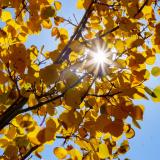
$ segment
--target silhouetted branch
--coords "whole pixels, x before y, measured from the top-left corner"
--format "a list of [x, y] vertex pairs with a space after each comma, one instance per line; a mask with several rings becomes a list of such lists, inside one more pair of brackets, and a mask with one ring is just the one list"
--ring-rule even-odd
[[36, 105], [32, 107], [26, 108], [18, 111], [17, 115], [22, 113], [34, 110], [38, 109], [40, 107], [53, 101], [63, 97], [64, 95], [68, 90], [69, 89], [73, 88], [74, 87], [81, 82], [82, 78], [83, 80], [85, 76], [86, 78], [87, 74], [84, 74], [83, 76], [79, 78], [76, 82], [66, 89], [65, 90], [63, 93], [50, 99], [43, 102], [41, 102]]
[[134, 18], [140, 13], [147, 4], [149, 1], [150, 0], [145, 0], [145, 1], [142, 6], [141, 6], [137, 12], [134, 16]]
[[28, 157], [39, 147], [41, 146], [39, 145], [37, 145], [33, 147], [20, 159], [23, 160], [24, 160]]
[[92, 5], [96, 2], [92, 1], [85, 13], [81, 21], [76, 29], [74, 33], [71, 37], [66, 46], [65, 46], [57, 60], [56, 59], [55, 63], [60, 63], [67, 59], [67, 56], [68, 58], [70, 51], [71, 53], [71, 49], [68, 47], [71, 45], [72, 41], [78, 39], [80, 37], [81, 33], [81, 32], [84, 28], [89, 17], [89, 16], [93, 10], [92, 7]]

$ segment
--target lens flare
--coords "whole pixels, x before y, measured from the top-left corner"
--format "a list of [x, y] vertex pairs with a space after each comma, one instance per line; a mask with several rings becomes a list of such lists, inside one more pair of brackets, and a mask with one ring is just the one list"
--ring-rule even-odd
[[98, 43], [91, 49], [87, 49], [86, 51], [86, 55], [89, 57], [87, 61], [87, 66], [90, 68], [92, 68], [92, 70], [95, 74], [99, 74], [99, 73], [103, 75], [104, 74], [107, 72], [107, 68], [113, 63], [112, 56], [113, 58], [113, 54], [107, 49], [106, 45], [101, 45]]
[[105, 63], [105, 61], [106, 57], [105, 52], [104, 52], [100, 50], [98, 52], [93, 55], [93, 60], [95, 64], [97, 63], [99, 65], [103, 65], [101, 64]]

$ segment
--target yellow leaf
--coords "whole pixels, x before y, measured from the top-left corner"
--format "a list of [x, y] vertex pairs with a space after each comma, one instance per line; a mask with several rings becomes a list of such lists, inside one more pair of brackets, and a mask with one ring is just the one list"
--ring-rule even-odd
[[31, 107], [37, 104], [38, 102], [35, 96], [36, 95], [32, 93], [32, 94], [29, 95], [28, 104], [29, 107]]
[[[114, 21], [112, 16], [107, 16], [106, 18], [105, 16], [104, 22], [106, 31], [108, 31], [114, 27]], [[99, 21], [99, 23], [100, 23], [100, 22]]]
[[54, 2], [54, 3], [56, 10], [60, 10], [62, 6], [61, 2], [57, 1]]
[[24, 44], [20, 43], [15, 43], [17, 44], [14, 44], [10, 46], [10, 50], [11, 54], [9, 58], [10, 58], [11, 62], [11, 66], [12, 65], [14, 70], [19, 73], [22, 74], [24, 73], [26, 65], [27, 65], [27, 61], [28, 61], [26, 52], [27, 52]]
[[54, 36], [58, 37], [59, 35], [59, 31], [57, 27], [53, 27], [51, 33], [52, 36]]
[[61, 41], [67, 41], [69, 37], [68, 36], [68, 32], [65, 28], [61, 28], [59, 29], [60, 37]]
[[156, 102], [160, 102], [160, 86], [157, 86], [153, 91], [156, 96], [156, 98], [152, 98], [153, 101]]
[[68, 154], [70, 154], [72, 160], [82, 160], [82, 155], [79, 150], [75, 149], [72, 149], [68, 151]]
[[91, 144], [87, 142], [82, 140], [76, 140], [75, 143], [80, 146], [81, 149], [89, 150], [88, 151], [92, 149], [91, 145], [89, 145]]
[[2, 11], [1, 18], [2, 22], [5, 22], [13, 18], [12, 17], [12, 16], [10, 12], [8, 11]]
[[51, 5], [54, 1], [55, 0], [47, 0]]
[[129, 139], [133, 138], [135, 136], [135, 132], [130, 126], [126, 133], [126, 137]]
[[146, 64], [151, 65], [153, 65], [155, 63], [156, 59], [156, 57], [155, 56], [151, 56], [151, 57], [146, 58]]
[[69, 58], [70, 62], [75, 62], [77, 60], [78, 56], [78, 54], [77, 53], [72, 51], [70, 54]]
[[40, 143], [38, 139], [37, 140], [37, 135], [39, 132], [40, 131], [40, 127], [36, 126], [34, 130], [28, 133], [27, 136], [31, 143], [35, 145], [39, 145]]
[[115, 44], [115, 47], [119, 53], [122, 53], [124, 50], [125, 49], [124, 42], [120, 41], [122, 40], [117, 40]]
[[152, 18], [152, 13], [153, 11], [152, 6], [145, 6], [142, 11], [142, 12], [147, 19]]
[[108, 148], [106, 144], [100, 144], [99, 146], [99, 150], [98, 154], [99, 158], [104, 159], [108, 158], [109, 156], [109, 152]]
[[12, 139], [15, 137], [17, 132], [16, 133], [16, 128], [14, 126], [10, 126], [6, 135], [7, 138]]
[[156, 77], [160, 76], [160, 67], [154, 66], [156, 67], [153, 67], [151, 71], [152, 75]]
[[126, 32], [129, 32], [136, 26], [130, 21], [131, 20], [125, 17], [122, 17], [120, 20], [120, 26], [119, 24], [120, 29]]
[[[36, 46], [32, 45], [27, 51], [30, 55], [30, 59], [33, 61], [37, 59], [38, 54], [38, 50]], [[31, 67], [35, 70], [37, 70], [33, 68], [35, 67]]]
[[84, 5], [84, 0], [78, 0], [77, 3], [76, 7], [79, 9], [84, 9], [83, 3]]
[[66, 158], [67, 154], [67, 153], [66, 149], [65, 149], [61, 147], [56, 147], [53, 152], [57, 158], [62, 159]]
[[51, 29], [52, 25], [52, 23], [50, 19], [47, 19], [42, 21], [42, 26], [47, 29]]

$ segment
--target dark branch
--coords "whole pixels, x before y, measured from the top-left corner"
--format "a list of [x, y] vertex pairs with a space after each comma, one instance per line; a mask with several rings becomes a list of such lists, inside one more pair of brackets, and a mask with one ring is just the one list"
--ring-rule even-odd
[[103, 98], [112, 97], [121, 93], [123, 92], [120, 91], [112, 94], [104, 94], [100, 95], [94, 94], [88, 94], [87, 96], [101, 97]]
[[139, 14], [148, 3], [149, 0], [145, 0], [145, 1], [142, 6], [141, 6], [137, 12], [134, 16], [134, 18]]
[[60, 63], [67, 59], [67, 58], [69, 55], [71, 51], [72, 50], [68, 47], [71, 45], [72, 41], [78, 39], [81, 35], [81, 33], [85, 26], [87, 21], [90, 16], [89, 16], [93, 10], [92, 7], [92, 5], [96, 2], [92, 1], [85, 13], [81, 21], [76, 29], [76, 30], [72, 36], [71, 37], [67, 45], [65, 46], [57, 60], [56, 59], [55, 63]]
[[23, 160], [24, 160], [32, 154], [32, 152], [33, 152], [39, 147], [41, 146], [39, 145], [37, 145], [33, 147], [20, 159]]
[[9, 123], [17, 114], [20, 109], [25, 105], [28, 100], [28, 98], [22, 97], [20, 98], [19, 98], [5, 111], [0, 117], [0, 130], [2, 130], [5, 126], [9, 124]]
[[86, 78], [87, 74], [85, 74], [77, 80], [74, 84], [69, 87], [61, 94], [57, 96], [43, 102], [41, 102], [36, 105], [32, 107], [26, 108], [18, 111], [17, 115], [22, 113], [34, 110], [38, 109], [40, 107], [53, 101], [63, 97], [64, 95], [68, 90], [69, 89], [74, 87], [81, 82], [82, 78], [83, 80], [85, 76]]

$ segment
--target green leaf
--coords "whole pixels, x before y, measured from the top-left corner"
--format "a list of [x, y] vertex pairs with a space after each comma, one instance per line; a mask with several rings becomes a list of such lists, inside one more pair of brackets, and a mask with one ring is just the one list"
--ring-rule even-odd
[[160, 76], [160, 67], [154, 66], [156, 67], [153, 67], [151, 71], [152, 75], [156, 77], [159, 76]]
[[160, 86], [157, 86], [154, 90], [154, 92], [156, 96], [156, 98], [152, 98], [153, 101], [156, 102], [160, 102]]

